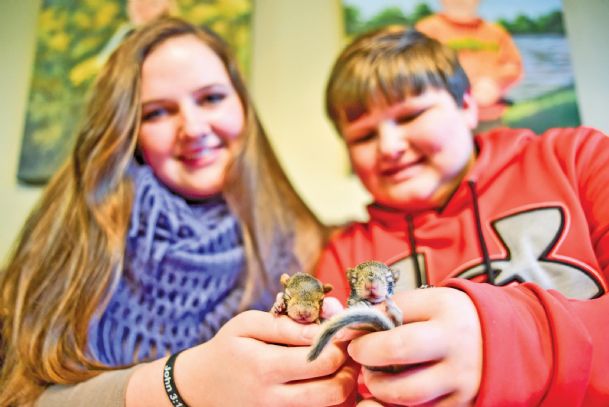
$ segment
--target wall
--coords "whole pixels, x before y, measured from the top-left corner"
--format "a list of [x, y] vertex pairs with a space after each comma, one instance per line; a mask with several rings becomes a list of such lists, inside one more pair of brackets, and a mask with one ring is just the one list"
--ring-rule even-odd
[[325, 82], [334, 59], [342, 46], [342, 9], [340, 0], [257, 0], [255, 6], [252, 82], [253, 97], [264, 125], [286, 171], [303, 197], [324, 221], [335, 223], [354, 218], [364, 218], [364, 205], [369, 199], [355, 176], [351, 175], [347, 156], [342, 143], [324, 114], [324, 92]]
[[607, 49], [606, 42], [609, 37], [609, 25], [606, 20], [609, 16], [609, 0], [563, 0], [563, 7], [575, 78], [576, 90], [581, 118], [584, 124], [598, 128], [609, 133], [609, 115], [606, 108], [609, 104], [609, 53]]
[[[323, 88], [331, 62], [341, 46], [340, 0], [254, 0], [256, 9], [254, 24], [254, 58], [252, 68], [251, 89], [261, 117], [289, 175], [305, 198], [322, 219], [329, 222], [339, 222], [347, 218], [365, 216], [362, 207], [368, 198], [354, 178], [348, 175], [348, 165], [343, 149], [323, 113], [322, 102]], [[16, 185], [16, 173], [34, 48], [37, 12], [41, 0], [0, 0], [0, 58], [2, 62], [0, 84], [0, 260], [4, 257], [19, 228], [39, 194], [39, 189]], [[609, 95], [609, 53], [603, 51], [609, 31], [605, 21], [609, 13], [609, 0], [563, 0], [576, 81], [576, 87], [583, 122], [609, 132], [609, 117], [606, 113]]]
[[0, 261], [4, 257], [18, 231], [39, 194], [39, 188], [19, 186], [16, 181], [17, 168], [24, 121], [30, 74], [34, 56], [35, 30], [39, 0], [0, 0], [0, 61], [2, 61], [0, 79]]

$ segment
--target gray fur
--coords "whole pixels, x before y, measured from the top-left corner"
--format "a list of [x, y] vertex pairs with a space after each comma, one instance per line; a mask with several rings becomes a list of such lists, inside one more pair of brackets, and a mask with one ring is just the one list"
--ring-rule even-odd
[[323, 328], [320, 334], [315, 341], [307, 357], [308, 362], [316, 359], [334, 336], [337, 333], [342, 329], [350, 326], [355, 329], [366, 330], [372, 332], [392, 329], [396, 326], [388, 317], [376, 308], [360, 305], [356, 305], [336, 315], [322, 324]]
[[277, 294], [275, 302], [270, 311], [276, 316], [284, 314], [296, 321], [302, 323], [319, 323], [323, 303], [324, 295], [332, 290], [332, 286], [328, 284], [323, 284], [315, 277], [306, 273], [298, 272], [293, 275], [283, 274], [280, 278], [280, 282], [284, 287], [284, 291]]
[[[347, 278], [349, 282], [351, 291], [347, 303], [349, 308], [323, 324], [322, 331], [312, 346], [307, 358], [310, 361], [316, 359], [335, 334], [343, 328], [348, 326], [355, 325], [355, 329], [366, 330], [371, 332], [391, 329], [402, 324], [403, 316], [401, 311], [390, 297], [393, 293], [395, 284], [399, 277], [399, 272], [378, 261], [369, 261], [358, 264], [355, 268], [347, 269]], [[380, 311], [370, 305], [384, 303], [388, 317]]]

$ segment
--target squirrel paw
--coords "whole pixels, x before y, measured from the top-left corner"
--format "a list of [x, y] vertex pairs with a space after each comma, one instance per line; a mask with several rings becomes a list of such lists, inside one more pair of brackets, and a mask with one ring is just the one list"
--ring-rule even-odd
[[284, 296], [283, 292], [277, 294], [275, 303], [273, 305], [270, 311], [273, 315], [278, 316], [286, 313], [287, 309], [287, 308], [286, 304], [284, 300]]

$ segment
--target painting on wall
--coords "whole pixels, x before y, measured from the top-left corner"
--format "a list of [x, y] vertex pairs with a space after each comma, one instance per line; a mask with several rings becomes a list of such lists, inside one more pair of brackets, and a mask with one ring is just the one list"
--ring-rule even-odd
[[530, 128], [539, 134], [550, 127], [575, 126], [581, 124], [574, 86], [574, 80], [569, 49], [564, 26], [561, 0], [436, 0], [343, 0], [346, 35], [350, 37], [362, 32], [390, 24], [403, 24], [414, 27], [448, 45], [458, 52], [460, 60], [472, 83], [472, 92], [480, 108], [480, 120], [493, 126], [502, 125], [517, 128]]
[[125, 36], [138, 26], [162, 14], [181, 16], [193, 23], [207, 26], [219, 34], [232, 46], [246, 78], [248, 69], [251, 49], [250, 43], [252, 0], [43, 0], [38, 16], [36, 53], [31, 82], [18, 171], [18, 180], [23, 183], [36, 185], [45, 184], [66, 158], [73, 144], [82, 108], [85, 102], [88, 90], [101, 66]]

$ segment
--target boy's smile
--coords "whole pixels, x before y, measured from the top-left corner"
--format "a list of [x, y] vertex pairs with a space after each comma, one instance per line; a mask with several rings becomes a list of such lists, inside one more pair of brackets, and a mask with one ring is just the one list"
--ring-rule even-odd
[[413, 160], [395, 165], [391, 165], [381, 170], [380, 175], [389, 182], [397, 183], [406, 180], [415, 176], [417, 172], [421, 170], [422, 166], [425, 164], [426, 160], [424, 157], [420, 157], [419, 159]]
[[461, 109], [446, 90], [428, 89], [421, 94], [390, 105], [381, 102], [371, 104], [368, 110], [350, 121], [341, 120], [340, 129], [346, 143], [354, 170], [377, 203], [398, 209], [422, 210], [440, 207], [444, 204], [474, 160], [474, 146], [471, 130], [476, 124], [477, 109], [470, 95], [466, 95]]

